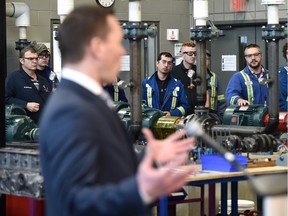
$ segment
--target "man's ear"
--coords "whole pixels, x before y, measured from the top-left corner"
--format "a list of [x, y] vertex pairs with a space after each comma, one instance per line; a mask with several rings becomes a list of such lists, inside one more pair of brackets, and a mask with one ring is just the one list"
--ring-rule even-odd
[[91, 39], [89, 48], [91, 53], [93, 57], [93, 58], [97, 59], [101, 58], [101, 53], [102, 55], [103, 51], [102, 49], [104, 49], [103, 45], [103, 41], [98, 37], [95, 37]]
[[156, 68], [158, 68], [159, 61], [156, 61]]

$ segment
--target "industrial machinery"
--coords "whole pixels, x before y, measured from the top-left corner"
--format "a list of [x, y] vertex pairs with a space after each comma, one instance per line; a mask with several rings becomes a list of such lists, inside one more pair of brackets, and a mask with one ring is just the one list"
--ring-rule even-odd
[[44, 198], [43, 183], [43, 178], [40, 171], [40, 161], [37, 141], [39, 136], [39, 129], [36, 125], [26, 114], [25, 109], [12, 105], [6, 106], [6, 138], [7, 142], [5, 148], [0, 148], [0, 193], [31, 197], [38, 199]]
[[5, 113], [6, 119], [5, 123], [6, 129], [6, 140], [7, 142], [18, 141], [22, 141], [21, 142], [38, 140], [39, 134], [39, 129], [35, 123], [28, 117], [24, 109], [13, 105], [10, 105], [5, 107]]
[[[245, 116], [241, 118], [241, 113], [238, 106], [228, 108], [224, 116], [225, 121], [229, 122], [234, 118], [239, 119], [231, 123], [244, 122], [246, 126], [241, 127], [232, 125], [221, 125], [208, 113], [200, 113], [190, 115], [184, 118], [178, 117], [164, 116], [162, 111], [142, 106], [142, 127], [150, 128], [158, 139], [162, 139], [179, 129], [183, 129], [190, 122], [196, 120], [200, 122], [202, 127], [225, 147], [232, 152], [238, 153], [249, 152], [258, 152], [277, 151], [277, 148], [285, 142], [271, 134], [263, 134], [267, 110], [256, 106], [253, 112], [245, 112]], [[6, 147], [0, 149], [0, 192], [10, 194], [26, 196], [40, 199], [44, 197], [43, 182], [43, 178], [41, 174], [38, 145], [37, 141], [38, 139], [39, 130], [30, 118], [26, 115], [25, 111], [21, 108], [9, 105], [6, 109], [6, 136], [8, 141]], [[131, 109], [127, 103], [115, 103], [115, 108], [120, 118], [127, 129], [131, 126]], [[214, 151], [203, 143], [199, 142], [195, 152], [191, 152], [191, 160], [198, 160], [200, 154], [212, 153]], [[141, 136], [135, 143], [135, 150], [144, 149], [146, 144], [145, 138]], [[287, 112], [285, 118], [287, 123]]]
[[18, 146], [13, 145], [0, 149], [0, 193], [10, 194], [35, 198], [40, 199], [44, 197], [43, 184], [44, 181], [40, 171], [40, 160], [39, 155], [38, 146], [30, 144], [32, 145], [24, 145], [25, 148]]

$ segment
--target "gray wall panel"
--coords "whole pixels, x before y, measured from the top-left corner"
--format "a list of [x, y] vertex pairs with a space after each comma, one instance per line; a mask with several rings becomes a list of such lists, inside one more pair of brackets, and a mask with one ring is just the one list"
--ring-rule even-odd
[[[224, 0], [218, 0], [216, 1], [212, 1], [214, 5], [214, 13], [223, 13], [224, 7]], [[208, 2], [211, 4], [211, 1]]]

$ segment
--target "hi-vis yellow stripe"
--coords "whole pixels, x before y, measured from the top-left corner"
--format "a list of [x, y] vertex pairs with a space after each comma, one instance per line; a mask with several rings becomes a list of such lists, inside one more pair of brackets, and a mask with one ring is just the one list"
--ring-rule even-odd
[[248, 100], [250, 104], [253, 104], [254, 99], [254, 95], [252, 85], [252, 83], [249, 76], [243, 71], [245, 70], [243, 70], [239, 73], [241, 73], [245, 81], [246, 86], [247, 88], [247, 92]]

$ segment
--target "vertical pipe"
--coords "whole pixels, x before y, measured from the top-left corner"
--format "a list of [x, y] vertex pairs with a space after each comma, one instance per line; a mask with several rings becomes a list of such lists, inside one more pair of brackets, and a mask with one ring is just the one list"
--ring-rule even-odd
[[274, 132], [277, 128], [279, 121], [279, 88], [278, 71], [279, 67], [278, 63], [279, 57], [278, 50], [279, 52], [279, 39], [283, 39], [278, 31], [279, 22], [278, 9], [278, 5], [285, 4], [285, 0], [272, 1], [268, 1], [262, 0], [262, 4], [267, 4], [267, 23], [268, 25], [266, 29], [266, 35], [261, 38], [265, 39], [268, 43], [267, 47], [269, 56], [268, 68], [270, 79], [268, 91], [269, 97], [268, 101], [269, 113], [269, 119], [267, 127], [265, 132], [268, 133]]
[[207, 30], [206, 25], [206, 21], [208, 17], [208, 0], [194, 0], [194, 4], [193, 11], [196, 27], [199, 31], [198, 33], [197, 31], [196, 41], [197, 57], [196, 55], [197, 74], [197, 78], [200, 78], [200, 85], [197, 85], [197, 90], [196, 88], [197, 96], [197, 107], [203, 107], [205, 106], [206, 98], [206, 92], [207, 88], [206, 83], [206, 75], [207, 71], [206, 62], [206, 36]]
[[144, 38], [144, 74], [145, 78], [149, 76], [149, 70], [148, 72], [149, 68], [149, 63], [148, 48], [148, 38]]
[[26, 31], [26, 27], [24, 26], [20, 26], [19, 29], [19, 37], [20, 41], [22, 39], [27, 39]]
[[198, 85], [197, 88], [197, 100], [198, 106], [203, 107], [204, 107], [206, 100], [206, 92], [207, 88], [206, 83], [206, 75], [207, 71], [206, 64], [206, 42], [207, 41], [203, 40], [196, 43], [197, 54], [196, 58], [197, 72], [197, 77], [199, 77], [201, 82], [201, 85]]
[[272, 81], [271, 85], [268, 90], [269, 91], [268, 95], [269, 95], [268, 103], [269, 111], [269, 119], [268, 128], [274, 130], [277, 128], [279, 115], [279, 89], [278, 70], [279, 66], [278, 65], [279, 56], [278, 52], [279, 48], [278, 40], [274, 41], [269, 41], [268, 44], [269, 61], [268, 64], [269, 76]]
[[57, 0], [57, 13], [60, 17], [60, 22], [62, 23], [64, 20], [67, 14], [68, 15], [74, 8], [74, 0]]
[[278, 6], [279, 5], [268, 5], [267, 8], [267, 15], [268, 13], [267, 19], [267, 23], [270, 24], [279, 24]]
[[[129, 40], [130, 54], [130, 75], [131, 83], [134, 83], [133, 87], [130, 90], [131, 99], [130, 103], [131, 111], [131, 119], [130, 117], [131, 122], [129, 132], [133, 142], [138, 139], [141, 131], [142, 121], [142, 113], [141, 100], [142, 96], [141, 91], [141, 38], [136, 36], [135, 38]], [[140, 1], [130, 0], [129, 3], [129, 22], [136, 23], [141, 23], [141, 6]]]
[[141, 98], [141, 40], [142, 39], [138, 38], [134, 40], [130, 40], [129, 44], [130, 46], [130, 75], [131, 83], [134, 83], [134, 85], [130, 90], [131, 99], [130, 103], [131, 111], [131, 123], [129, 132], [133, 140], [134, 141], [138, 139], [141, 130], [142, 120]]
[[141, 22], [141, 5], [139, 0], [130, 0], [129, 3], [129, 22]]
[[198, 26], [206, 26], [206, 21], [208, 17], [208, 0], [194, 0], [193, 15], [195, 19], [195, 25]]
[[[215, 215], [215, 208], [216, 210], [215, 203], [215, 184], [209, 184], [209, 189], [208, 204], [208, 215]], [[203, 215], [204, 215], [204, 211], [203, 213], [200, 214]], [[202, 186], [205, 187], [205, 185]]]
[[235, 182], [231, 182], [231, 206], [232, 212], [231, 210], [231, 215], [238, 215], [238, 183], [236, 180]]
[[221, 216], [223, 216], [227, 215], [227, 190], [228, 184], [227, 182], [223, 182], [222, 184], [221, 182]]
[[[7, 72], [7, 55], [6, 34], [6, 1], [0, 1], [0, 33], [1, 31], [0, 38], [0, 51], [1, 49], [0, 56], [0, 60], [1, 58], [0, 64], [0, 68], [1, 74], [0, 72], [1, 79], [0, 77], [1, 82], [0, 89], [0, 104], [2, 104], [0, 107], [0, 122], [2, 122], [0, 125], [0, 138], [1, 136], [0, 143], [0, 148], [5, 146], [5, 108], [4, 103], [5, 105], [4, 95], [5, 87], [4, 89], [5, 84], [5, 80]], [[6, 195], [0, 195], [0, 216], [6, 216]]]

